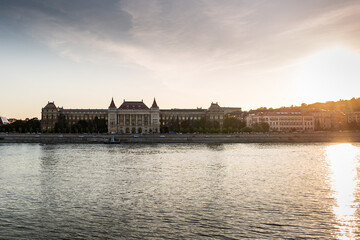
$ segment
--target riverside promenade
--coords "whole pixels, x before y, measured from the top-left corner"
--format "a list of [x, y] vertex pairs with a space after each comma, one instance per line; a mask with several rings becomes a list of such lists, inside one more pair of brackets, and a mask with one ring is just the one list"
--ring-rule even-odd
[[33, 143], [54, 144], [77, 143], [119, 144], [126, 143], [300, 143], [323, 142], [360, 142], [360, 132], [342, 131], [344, 132], [323, 132], [301, 133], [281, 133], [277, 132], [263, 133], [249, 133], [227, 134], [152, 134], [144, 135], [138, 134], [130, 135], [96, 134], [32, 134], [0, 133], [0, 143]]

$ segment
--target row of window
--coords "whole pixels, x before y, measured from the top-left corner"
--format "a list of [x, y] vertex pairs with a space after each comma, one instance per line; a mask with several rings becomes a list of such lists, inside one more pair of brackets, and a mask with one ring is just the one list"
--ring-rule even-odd
[[261, 118], [257, 118], [260, 119], [262, 121], [270, 121], [268, 120], [273, 121], [304, 121], [302, 120], [308, 121], [312, 121], [312, 118], [295, 117], [287, 118], [289, 117], [285, 118], [271, 117], [272, 118], [263, 117], [259, 117]]
[[[93, 120], [96, 118], [94, 117], [102, 118], [104, 117], [93, 116], [89, 116], [85, 115], [86, 116], [65, 116], [65, 119], [68, 120]], [[57, 119], [57, 115], [43, 115], [42, 119]], [[107, 117], [104, 118], [107, 120]]]
[[64, 113], [62, 113], [66, 115], [69, 114], [105, 114], [103, 115], [107, 114], [107, 112], [93, 111], [91, 112], [78, 112]]
[[306, 128], [300, 127], [270, 127], [270, 130], [280, 131], [295, 130], [315, 130], [311, 127], [304, 127]]
[[223, 119], [223, 117], [221, 114], [220, 116], [216, 115], [217, 116], [210, 116], [210, 119], [213, 120], [213, 119], [218, 120], [219, 119]]
[[[275, 125], [303, 125], [303, 122], [270, 122], [270, 124], [269, 122], [270, 126]], [[304, 125], [313, 125], [313, 123], [311, 122], [304, 122]]]
[[176, 119], [183, 120], [199, 120], [203, 117], [191, 116], [168, 116], [170, 117], [164, 116], [166, 117], [162, 117], [161, 120], [178, 120]]
[[42, 119], [57, 119], [57, 116], [55, 115], [43, 115]]
[[[66, 116], [65, 119], [68, 120], [93, 120], [98, 116], [89, 116], [91, 117], [85, 116]], [[106, 120], [107, 120], [107, 117], [103, 118]], [[99, 119], [103, 117], [98, 117]]]
[[126, 120], [133, 119], [131, 120], [138, 118], [136, 119], [140, 119], [144, 118], [142, 119], [146, 120], [151, 117], [149, 116], [151, 115], [143, 115], [141, 114], [137, 115], [133, 114], [131, 115], [125, 114], [127, 115], [118, 115], [118, 119], [123, 119], [125, 118]]
[[[137, 124], [136, 121], [131, 121], [131, 122], [127, 120], [125, 121], [125, 125], [123, 120], [120, 120], [119, 123], [120, 126], [129, 125], [135, 126], [138, 125], [142, 125], [142, 124], [142, 121], [140, 120], [137, 121]], [[143, 125], [146, 126], [150, 125], [149, 122], [150, 121], [144, 121], [143, 123], [144, 123]], [[111, 122], [112, 125], [116, 124], [114, 123], [116, 122]]]

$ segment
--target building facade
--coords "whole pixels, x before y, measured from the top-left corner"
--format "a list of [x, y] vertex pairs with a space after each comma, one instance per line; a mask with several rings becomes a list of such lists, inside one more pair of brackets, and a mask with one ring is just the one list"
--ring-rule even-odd
[[311, 110], [306, 112], [310, 113], [314, 116], [315, 126], [315, 130], [318, 131], [339, 130], [346, 120], [345, 114], [342, 113], [337, 111], [331, 110], [325, 110], [320, 109], [316, 110]]
[[63, 123], [67, 128], [71, 129], [72, 126], [78, 124], [79, 121], [92, 121], [96, 119], [96, 118], [101, 119], [107, 120], [108, 116], [107, 109], [65, 109], [62, 107], [56, 107], [55, 102], [50, 102], [42, 109], [41, 120], [41, 128], [43, 132], [51, 132], [55, 130], [56, 125], [59, 121], [63, 121]]
[[10, 124], [10, 123], [7, 118], [3, 117], [0, 117], [0, 125], [5, 125]]
[[347, 121], [349, 124], [352, 123], [356, 123], [356, 124], [360, 123], [360, 112], [348, 112], [346, 115]]
[[[199, 121], [204, 121], [208, 124], [206, 124], [209, 128], [214, 127], [222, 129], [223, 128], [224, 120], [227, 117], [242, 118], [242, 112], [241, 108], [220, 107], [218, 103], [212, 103], [208, 109], [199, 108], [191, 109], [160, 109], [160, 118], [161, 126], [164, 127], [178, 128], [179, 129], [184, 128], [185, 129], [191, 127], [199, 127]], [[177, 124], [178, 126], [173, 127]]]
[[41, 127], [42, 131], [53, 131], [58, 120], [59, 116], [59, 110], [54, 103], [55, 102], [48, 102], [48, 103], [43, 109], [42, 107], [41, 122]]
[[311, 113], [297, 112], [263, 112], [265, 113], [251, 114], [246, 117], [246, 122], [247, 126], [252, 127], [256, 124], [265, 123], [269, 124], [269, 130], [272, 131], [315, 131], [315, 124], [314, 117]]
[[111, 103], [108, 109], [108, 132], [111, 133], [129, 134], [130, 133], [160, 133], [160, 112], [155, 99], [154, 100], [151, 108], [148, 108], [143, 101], [123, 101], [123, 102], [118, 109], [112, 99]]
[[[102, 119], [106, 121], [107, 129], [108, 133], [127, 134], [134, 133], [160, 133], [160, 128], [175, 124], [179, 124], [179, 132], [183, 125], [188, 127], [194, 125], [200, 121], [206, 121], [208, 128], [222, 128], [225, 117], [230, 117], [241, 118], [242, 114], [241, 108], [224, 108], [219, 106], [218, 103], [212, 103], [208, 109], [197, 108], [193, 109], [159, 109], [155, 99], [150, 109], [143, 101], [125, 101], [117, 108], [113, 99], [107, 109], [65, 109], [62, 107], [57, 107], [54, 102], [50, 102], [42, 109], [41, 126], [43, 132], [51, 132], [55, 131], [59, 124], [63, 127], [70, 129], [81, 121], [93, 121], [96, 119]], [[92, 131], [90, 128], [88, 131]]]

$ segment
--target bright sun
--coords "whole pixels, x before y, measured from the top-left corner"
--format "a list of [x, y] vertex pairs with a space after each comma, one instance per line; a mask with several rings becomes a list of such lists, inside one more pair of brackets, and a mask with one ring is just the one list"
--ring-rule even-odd
[[300, 101], [308, 103], [331, 100], [346, 99], [360, 96], [360, 94], [358, 90], [360, 86], [360, 56], [354, 51], [343, 48], [335, 48], [316, 53], [305, 58], [299, 64], [299, 71], [294, 80], [294, 86], [297, 93], [297, 97]]

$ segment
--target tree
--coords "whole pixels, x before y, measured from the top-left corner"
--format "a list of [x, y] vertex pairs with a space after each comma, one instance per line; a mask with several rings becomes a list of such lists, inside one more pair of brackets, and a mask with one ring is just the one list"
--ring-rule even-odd
[[233, 118], [225, 118], [224, 121], [223, 127], [228, 129], [229, 132], [236, 132], [240, 131], [240, 129], [246, 126], [246, 123], [243, 121], [239, 119]]
[[261, 125], [262, 132], [269, 132], [270, 127], [268, 123], [266, 122], [261, 122], [260, 127]]
[[262, 123], [255, 123], [252, 128], [253, 131], [256, 132], [268, 132], [270, 128], [269, 124], [265, 122], [260, 122]]
[[242, 128], [239, 130], [242, 132], [252, 132], [252, 128], [246, 126]]

